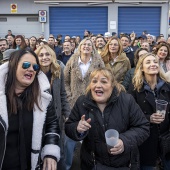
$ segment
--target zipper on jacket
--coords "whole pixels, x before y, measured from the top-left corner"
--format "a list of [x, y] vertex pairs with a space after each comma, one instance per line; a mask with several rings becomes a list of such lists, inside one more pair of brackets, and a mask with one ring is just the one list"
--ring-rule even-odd
[[7, 133], [4, 126], [2, 122], [0, 122], [0, 124], [1, 124], [3, 128], [5, 133], [5, 137], [4, 142], [5, 144], [3, 145], [5, 145], [3, 154], [0, 167], [0, 170], [2, 169], [2, 166], [5, 154], [6, 148], [6, 139]]

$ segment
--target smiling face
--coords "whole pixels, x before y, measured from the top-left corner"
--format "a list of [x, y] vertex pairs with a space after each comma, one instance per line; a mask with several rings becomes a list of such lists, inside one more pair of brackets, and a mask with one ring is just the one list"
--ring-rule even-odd
[[80, 49], [81, 53], [86, 54], [92, 55], [91, 54], [93, 50], [92, 46], [92, 42], [89, 40], [87, 40], [82, 44]]
[[158, 59], [155, 57], [151, 55], [147, 56], [143, 61], [142, 68], [143, 73], [144, 71], [145, 76], [148, 75], [157, 75], [159, 72], [159, 68]]
[[96, 39], [96, 48], [102, 49], [105, 45], [106, 44], [104, 40], [104, 39], [99, 37], [99, 38]]
[[109, 43], [109, 52], [112, 53], [118, 53], [119, 47], [118, 41], [114, 39]]
[[161, 49], [160, 47], [157, 53], [157, 57], [158, 56], [160, 60], [165, 61], [163, 60], [167, 57], [168, 53], [168, 50], [166, 46], [162, 46]]
[[129, 43], [129, 39], [126, 37], [122, 37], [121, 39], [121, 43], [123, 47], [123, 49], [127, 48], [128, 47], [130, 42]]
[[51, 65], [52, 61], [52, 57], [50, 53], [44, 48], [42, 49], [41, 49], [38, 55], [38, 59], [39, 59], [40, 66], [45, 67], [49, 67]]
[[112, 93], [112, 91], [113, 89], [111, 80], [102, 74], [103, 73], [98, 72], [92, 79], [90, 83], [90, 88], [92, 96], [94, 100], [98, 104], [106, 104]]
[[[34, 71], [33, 66], [35, 64], [37, 64], [35, 57], [30, 53], [27, 53], [23, 55], [18, 64], [16, 72], [16, 89], [22, 89], [20, 88], [24, 89], [30, 85], [31, 85], [34, 80], [36, 73], [36, 71]], [[29, 68], [25, 69], [24, 70], [22, 66], [24, 62], [30, 62], [31, 64], [31, 66]]]
[[63, 51], [66, 53], [71, 53], [72, 48], [71, 43], [70, 41], [67, 41], [63, 43]]
[[16, 41], [16, 45], [19, 45], [17, 46], [21, 45], [21, 38], [17, 38]]
[[8, 45], [6, 41], [7, 40], [2, 40], [4, 41], [0, 41], [0, 52], [3, 52], [7, 50], [8, 49]]

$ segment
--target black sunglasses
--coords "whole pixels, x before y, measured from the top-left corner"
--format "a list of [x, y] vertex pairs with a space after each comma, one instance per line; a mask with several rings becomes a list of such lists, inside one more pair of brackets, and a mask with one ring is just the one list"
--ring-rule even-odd
[[[23, 62], [22, 67], [24, 69], [28, 69], [31, 65], [31, 63], [29, 62]], [[33, 64], [32, 66], [34, 70], [34, 71], [38, 71], [39, 69], [39, 65], [37, 64]]]

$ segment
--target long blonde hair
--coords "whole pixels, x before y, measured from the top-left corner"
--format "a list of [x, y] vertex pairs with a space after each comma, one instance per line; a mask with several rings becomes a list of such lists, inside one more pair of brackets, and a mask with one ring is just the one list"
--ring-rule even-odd
[[100, 73], [106, 77], [106, 78], [111, 80], [112, 86], [112, 88], [116, 87], [118, 91], [118, 96], [121, 91], [126, 91], [125, 89], [121, 84], [117, 83], [117, 82], [114, 77], [112, 73], [109, 69], [105, 68], [99, 68], [91, 72], [89, 80], [89, 84], [86, 89], [85, 94], [87, 94], [91, 92], [90, 85], [90, 84], [92, 80], [96, 74]]
[[111, 59], [110, 56], [111, 56], [109, 50], [109, 44], [110, 44], [112, 40], [117, 40], [118, 41], [119, 49], [117, 53], [118, 56], [120, 56], [123, 51], [123, 49], [120, 39], [116, 37], [112, 37], [107, 43], [104, 48], [102, 52], [100, 54], [105, 64], [109, 63], [110, 59]]
[[[155, 57], [157, 60], [158, 61], [159, 61], [158, 57], [156, 55], [152, 53], [147, 53], [140, 57], [137, 63], [136, 70], [135, 68], [134, 76], [132, 80], [132, 82], [134, 86], [134, 90], [137, 90], [139, 92], [143, 85], [145, 77], [143, 72], [142, 70], [143, 66], [143, 62], [146, 57], [151, 56]], [[167, 82], [166, 78], [164, 77], [161, 71], [162, 70], [159, 70], [158, 75], [158, 76], [166, 82]]]
[[[51, 83], [52, 84], [55, 78], [60, 78], [61, 73], [61, 69], [60, 66], [57, 61], [55, 52], [47, 45], [42, 45], [38, 47], [35, 51], [35, 52], [37, 55], [38, 57], [39, 55], [39, 54], [42, 49], [46, 49], [49, 54], [50, 54], [52, 58], [52, 62], [50, 66], [50, 70], [52, 74]], [[41, 70], [43, 71], [43, 66], [40, 65]]]

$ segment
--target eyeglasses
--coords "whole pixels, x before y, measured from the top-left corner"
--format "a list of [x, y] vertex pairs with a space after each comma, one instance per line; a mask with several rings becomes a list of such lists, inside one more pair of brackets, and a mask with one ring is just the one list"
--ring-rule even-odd
[[[22, 67], [24, 69], [28, 69], [31, 65], [31, 63], [29, 62], [23, 62]], [[32, 66], [34, 70], [34, 71], [38, 71], [39, 69], [39, 65], [37, 64], [33, 64]]]

